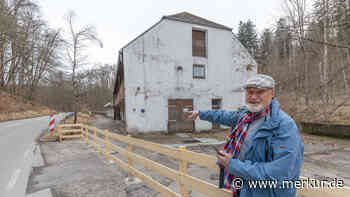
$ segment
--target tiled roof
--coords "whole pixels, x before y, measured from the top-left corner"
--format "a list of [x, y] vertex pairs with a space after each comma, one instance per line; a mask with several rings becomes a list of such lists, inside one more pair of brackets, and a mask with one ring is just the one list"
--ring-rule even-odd
[[222, 29], [228, 30], [232, 31], [232, 28], [216, 23], [203, 18], [199, 17], [187, 12], [183, 12], [173, 15], [163, 16], [163, 18], [171, 20], [179, 21], [187, 23], [196, 24], [210, 27]]
[[128, 43], [123, 47], [122, 48], [122, 49], [125, 48], [134, 41], [146, 33], [154, 27], [158, 25], [163, 19], [167, 19], [172, 20], [179, 21], [187, 23], [195, 24], [205, 26], [216, 28], [223, 29], [227, 30], [232, 31], [232, 28], [222, 25], [219, 24], [200, 17], [194, 15], [187, 12], [182, 12], [180, 13], [172, 15], [164, 16], [163, 16], [160, 21], [159, 21], [155, 24], [149, 28], [144, 32]]

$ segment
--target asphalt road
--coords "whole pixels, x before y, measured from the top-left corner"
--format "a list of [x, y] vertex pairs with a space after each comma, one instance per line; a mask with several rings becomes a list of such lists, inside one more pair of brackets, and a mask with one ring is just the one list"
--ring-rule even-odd
[[[33, 158], [33, 154], [37, 146], [35, 140], [43, 130], [48, 128], [49, 116], [45, 116], [36, 118], [12, 121], [0, 123], [0, 197], [25, 197], [28, 178], [32, 168]], [[56, 116], [56, 122], [64, 117], [65, 114], [62, 113]]]

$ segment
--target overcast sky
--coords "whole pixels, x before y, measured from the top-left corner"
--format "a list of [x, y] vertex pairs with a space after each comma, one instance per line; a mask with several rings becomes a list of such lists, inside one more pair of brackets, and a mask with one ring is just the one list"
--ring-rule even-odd
[[163, 0], [91, 0], [38, 0], [43, 16], [49, 23], [51, 27], [58, 28], [63, 26], [63, 16], [70, 10], [74, 10], [77, 16], [77, 23], [81, 25], [94, 25], [97, 29], [98, 35], [104, 45], [102, 49], [92, 45], [89, 51], [89, 58], [91, 62], [113, 63], [117, 63], [117, 53], [119, 49], [154, 24], [160, 20], [162, 16], [174, 14], [185, 11], [189, 12], [193, 14], [232, 28], [236, 34], [239, 21], [244, 21], [251, 19], [256, 25], [259, 32], [265, 28], [272, 26], [280, 15], [281, 5], [284, 0], [219, 0], [215, 1], [197, 0], [176, 0], [171, 1]]

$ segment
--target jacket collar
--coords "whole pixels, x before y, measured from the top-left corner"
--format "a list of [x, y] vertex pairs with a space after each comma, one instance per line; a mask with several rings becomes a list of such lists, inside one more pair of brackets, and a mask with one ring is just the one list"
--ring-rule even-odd
[[[280, 114], [280, 105], [276, 98], [273, 98], [269, 106], [270, 110], [268, 115], [271, 116], [265, 120], [260, 127], [259, 130], [273, 130], [278, 127], [281, 120]], [[259, 137], [264, 137], [272, 135], [272, 133], [270, 132], [259, 132], [259, 133], [256, 137], [261, 138]], [[244, 112], [243, 114], [248, 111], [245, 106], [244, 108]]]
[[[270, 110], [269, 109], [269, 114], [267, 115], [271, 116], [267, 118], [266, 117], [265, 122], [269, 122], [267, 123], [269, 127], [275, 127], [280, 121], [280, 115], [279, 117], [280, 109], [280, 104], [275, 97], [274, 97], [271, 102], [269, 106]], [[246, 106], [244, 106], [241, 108], [243, 112], [242, 115], [248, 112]]]
[[269, 106], [270, 110], [270, 118], [265, 121], [264, 122], [261, 127], [261, 129], [265, 129], [270, 130], [275, 128], [278, 127], [281, 120], [280, 114], [280, 105], [276, 98], [273, 98]]
[[[276, 134], [277, 130], [275, 128], [279, 127], [279, 124], [281, 120], [280, 113], [280, 105], [276, 98], [273, 98], [269, 106], [270, 110], [269, 113], [270, 117], [266, 119], [265, 120], [262, 124], [258, 130], [258, 131], [254, 137], [254, 139], [261, 138], [268, 138]], [[245, 156], [243, 157], [247, 158], [247, 156], [254, 145], [252, 144], [254, 143], [249, 143], [248, 150], [245, 154]]]

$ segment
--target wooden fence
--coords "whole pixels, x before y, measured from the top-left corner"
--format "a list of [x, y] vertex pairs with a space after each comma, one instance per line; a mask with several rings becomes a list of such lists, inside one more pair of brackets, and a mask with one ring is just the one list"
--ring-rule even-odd
[[[105, 155], [107, 159], [115, 161], [117, 165], [132, 175], [139, 178], [150, 187], [159, 192], [164, 196], [169, 197], [189, 197], [189, 190], [194, 190], [209, 196], [232, 197], [231, 191], [224, 189], [219, 189], [217, 185], [212, 184], [187, 174], [187, 169], [188, 163], [192, 163], [215, 170], [219, 170], [216, 164], [216, 157], [205, 154], [188, 151], [185, 146], [177, 148], [173, 148], [158, 144], [134, 138], [129, 136], [125, 136], [110, 132], [107, 130], [102, 130], [89, 126], [81, 124], [70, 124], [66, 125], [59, 125], [58, 130], [60, 139], [82, 138], [83, 141], [91, 145]], [[176, 158], [179, 162], [179, 171], [170, 168], [134, 153], [133, 152], [133, 148], [134, 146], [155, 152], [163, 154], [169, 157]], [[330, 197], [346, 197], [350, 196], [350, 187], [345, 187], [337, 189], [327, 188], [307, 188], [299, 189], [297, 192], [305, 197], [315, 197], [319, 196]], [[173, 191], [133, 167], [133, 162], [137, 162], [147, 168], [151, 169], [159, 174], [175, 181], [180, 185], [180, 194]], [[127, 158], [128, 162], [124, 162], [115, 156], [111, 154], [112, 150], [116, 151]], [[121, 142], [127, 144], [127, 149], [125, 149], [112, 143], [111, 140], [116, 140]], [[68, 133], [74, 134], [72, 135], [64, 135]], [[306, 177], [299, 177], [302, 179], [306, 179]]]
[[60, 143], [64, 139], [70, 139], [77, 138], [81, 138], [82, 134], [82, 130], [83, 126], [82, 124], [61, 124], [57, 126], [58, 135]]

